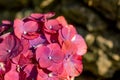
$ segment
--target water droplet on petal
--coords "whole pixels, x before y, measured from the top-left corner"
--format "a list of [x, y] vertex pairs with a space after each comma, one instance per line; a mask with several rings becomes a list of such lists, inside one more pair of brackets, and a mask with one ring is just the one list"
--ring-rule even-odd
[[47, 58], [51, 60], [53, 58], [50, 56]]
[[53, 77], [52, 73], [50, 73], [49, 72], [48, 77]]
[[12, 50], [7, 50], [8, 53], [12, 52], [10, 51]]
[[72, 39], [71, 41], [75, 41], [76, 39], [76, 34]]
[[24, 31], [23, 34], [26, 35], [27, 33], [28, 32]]
[[4, 63], [0, 62], [0, 70], [6, 71], [5, 70], [5, 68], [4, 65], [5, 67]]
[[50, 29], [54, 28], [50, 25], [49, 28]]
[[16, 68], [17, 72], [20, 72], [21, 67], [19, 66], [21, 65], [16, 65]]

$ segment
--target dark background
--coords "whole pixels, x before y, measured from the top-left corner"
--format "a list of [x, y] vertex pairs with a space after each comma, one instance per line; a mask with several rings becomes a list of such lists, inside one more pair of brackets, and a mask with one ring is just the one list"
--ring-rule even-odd
[[84, 68], [83, 72], [80, 76], [75, 79], [78, 80], [120, 80], [120, 0], [0, 0], [0, 19], [1, 21], [7, 19], [12, 21], [16, 18], [22, 18], [29, 15], [29, 14], [34, 12], [43, 13], [53, 11], [56, 13], [56, 17], [62, 15], [67, 19], [68, 23], [75, 25], [77, 30], [85, 39], [87, 43], [88, 47], [88, 52], [83, 57], [83, 62]]

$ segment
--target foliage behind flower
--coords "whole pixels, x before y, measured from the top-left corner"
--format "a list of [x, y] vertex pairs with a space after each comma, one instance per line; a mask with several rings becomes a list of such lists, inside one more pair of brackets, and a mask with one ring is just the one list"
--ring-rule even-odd
[[[9, 21], [3, 21], [1, 26], [0, 27], [0, 76], [0, 80], [73, 80], [75, 77], [80, 75], [83, 69], [82, 60], [82, 56], [86, 53], [87, 49], [86, 43], [85, 42], [81, 35], [79, 35], [73, 25], [68, 24], [63, 16], [60, 16], [55, 19], [50, 18], [54, 16], [54, 13], [48, 13], [44, 14], [34, 13], [27, 17], [22, 19], [15, 19], [13, 23]], [[11, 28], [13, 28], [13, 31], [8, 33], [4, 33]]]

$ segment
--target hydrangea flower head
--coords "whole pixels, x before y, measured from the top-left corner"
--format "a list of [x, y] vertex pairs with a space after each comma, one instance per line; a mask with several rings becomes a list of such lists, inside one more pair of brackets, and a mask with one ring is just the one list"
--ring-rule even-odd
[[[60, 16], [56, 18], [52, 18], [55, 14], [51, 12], [45, 14], [35, 13], [34, 13], [29, 16], [22, 19], [15, 19], [13, 23], [7, 20], [2, 21], [2, 23], [0, 26], [0, 80], [73, 80], [73, 79], [81, 74], [83, 69], [82, 58], [82, 57], [87, 51], [87, 46], [83, 38], [80, 34], [78, 34], [74, 26], [70, 24], [68, 24], [64, 17]], [[8, 29], [13, 28], [11, 32], [6, 33]]]

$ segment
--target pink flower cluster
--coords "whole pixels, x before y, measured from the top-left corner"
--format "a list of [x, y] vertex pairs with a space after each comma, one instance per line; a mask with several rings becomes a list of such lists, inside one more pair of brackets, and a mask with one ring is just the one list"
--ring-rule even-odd
[[[75, 76], [79, 76], [83, 69], [82, 60], [82, 55], [86, 54], [87, 48], [86, 44], [83, 38], [77, 32], [73, 25], [68, 24], [63, 16], [60, 16], [54, 19], [53, 20], [54, 13], [48, 13], [44, 14], [34, 13], [29, 16], [22, 19], [15, 19], [13, 23], [9, 21], [5, 20], [4, 20], [0, 26], [0, 80], [73, 80]], [[12, 30], [9, 33], [8, 30]]]

